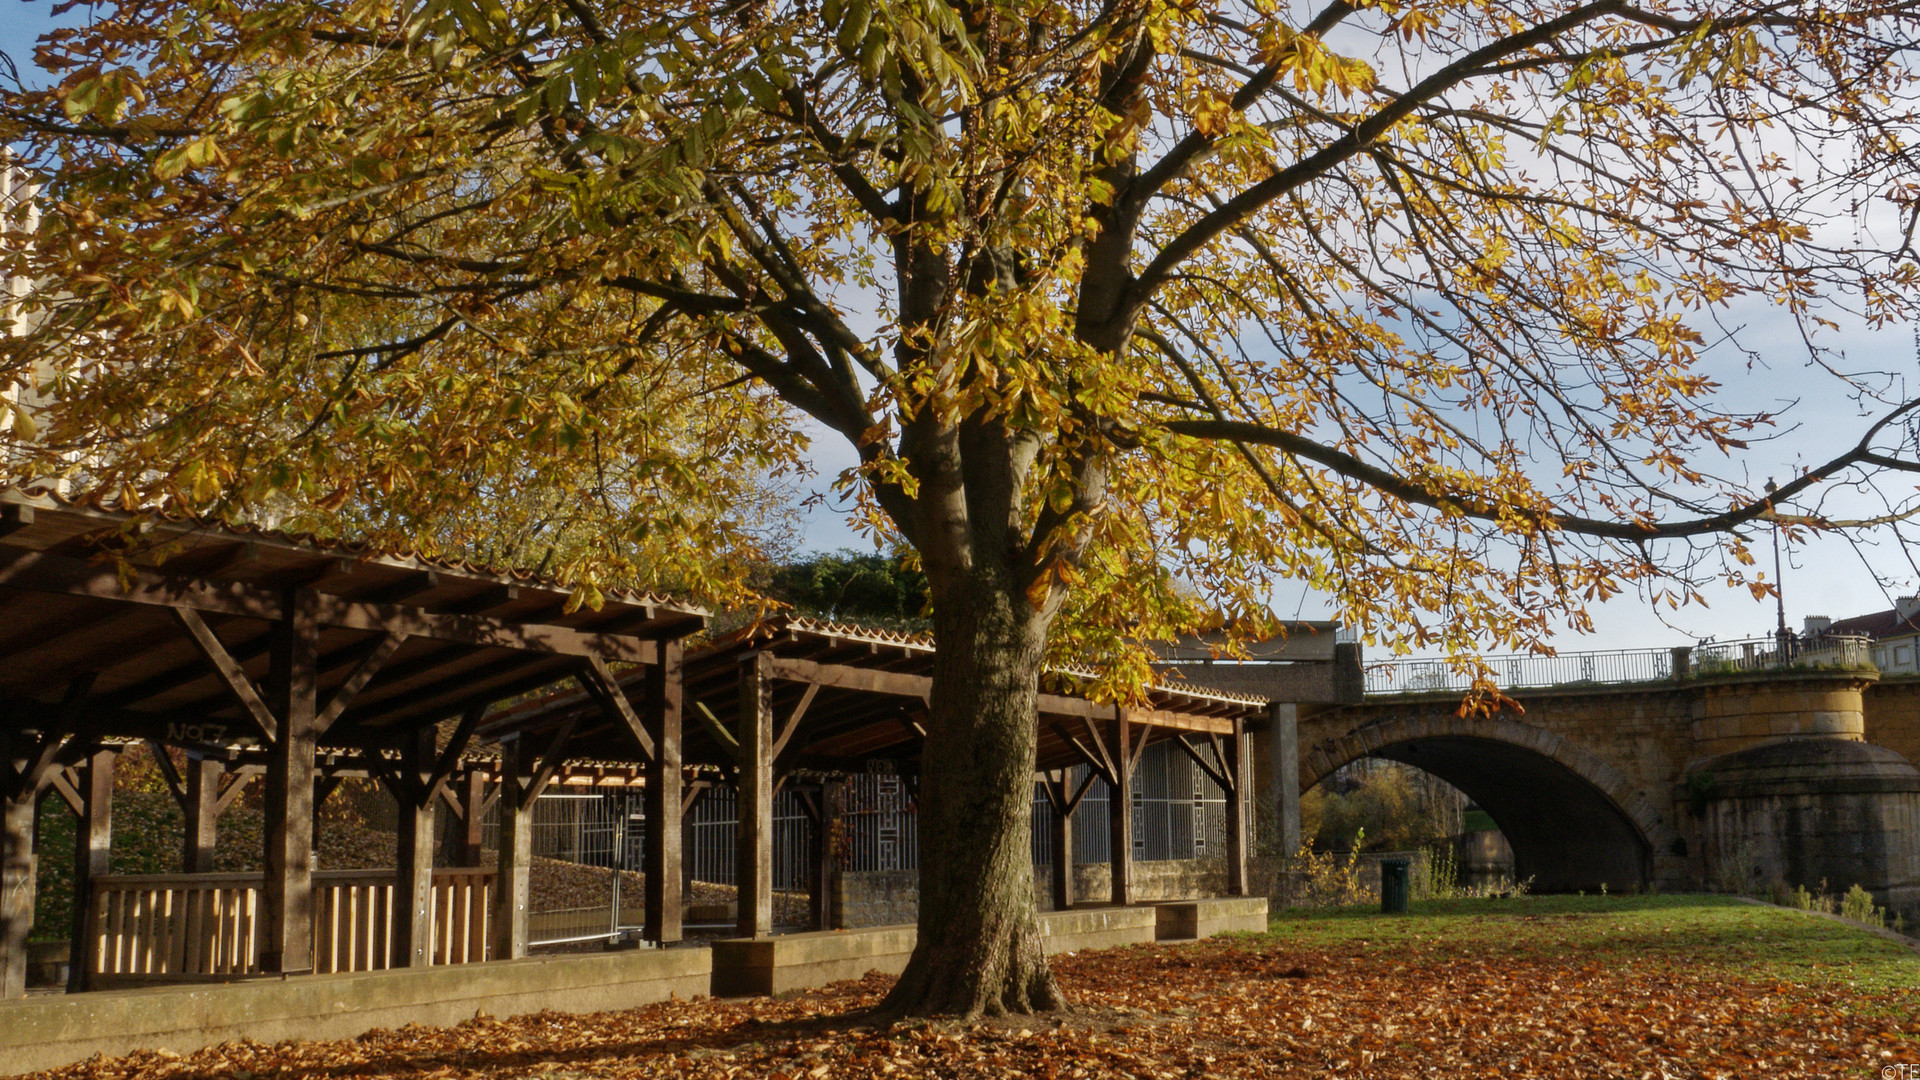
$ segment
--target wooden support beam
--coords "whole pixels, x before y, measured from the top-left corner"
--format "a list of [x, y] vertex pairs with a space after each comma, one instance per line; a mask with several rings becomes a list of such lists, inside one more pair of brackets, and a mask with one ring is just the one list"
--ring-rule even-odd
[[683, 649], [678, 640], [661, 643], [661, 663], [645, 668], [641, 717], [654, 748], [646, 764], [644, 801], [647, 829], [642, 865], [645, 881], [643, 937], [657, 944], [676, 942], [683, 937], [682, 847], [683, 787], [682, 737], [683, 733]]
[[396, 855], [396, 878], [391, 929], [391, 961], [395, 966], [424, 967], [431, 965], [434, 905], [432, 891], [434, 846], [433, 807], [438, 786], [431, 779], [437, 760], [432, 727], [415, 728], [403, 753], [401, 769], [405, 791], [400, 792]]
[[[218, 834], [218, 818], [225, 801], [222, 777], [224, 763], [208, 756], [188, 760], [183, 803], [185, 825], [180, 871], [190, 874], [212, 873], [214, 869]], [[237, 795], [249, 774], [238, 773], [226, 780], [226, 786], [233, 788], [231, 795]]]
[[740, 758], [736, 776], [739, 809], [736, 840], [737, 932], [744, 937], [766, 936], [772, 932], [773, 730], [772, 696], [775, 662], [771, 655], [761, 651], [740, 664], [737, 717]]
[[[931, 676], [788, 658], [775, 658], [773, 672], [775, 678], [821, 686], [926, 700], [931, 692]], [[1226, 717], [1172, 709], [1135, 709], [1131, 710], [1136, 726], [1151, 726], [1198, 732], [1226, 733], [1232, 725]], [[1110, 716], [1113, 706], [1067, 695], [1040, 693], [1036, 700], [1039, 715], [1050, 718], [1103, 721]]]
[[157, 740], [147, 739], [145, 743], [167, 787], [168, 791], [184, 814], [189, 811], [187, 785], [172, 759], [167, 747]]
[[85, 799], [80, 787], [84, 782], [77, 769], [68, 768], [48, 773], [48, 786], [75, 816], [83, 818], [85, 814]]
[[566, 758], [566, 750], [580, 721], [577, 716], [563, 721], [547, 743], [521, 795], [529, 807], [544, 791]]
[[312, 971], [312, 864], [315, 799], [318, 622], [313, 618], [310, 593], [290, 595], [282, 608], [288, 615], [275, 624], [267, 684], [277, 723], [266, 776], [266, 881], [261, 899], [260, 964], [262, 972], [288, 974]]
[[407, 639], [405, 633], [386, 633], [374, 644], [348, 677], [333, 692], [316, 719], [316, 729], [322, 735], [335, 723], [354, 699], [380, 671], [385, 664]]
[[1055, 724], [1054, 729], [1057, 735], [1071, 747], [1094, 774], [1107, 782], [1110, 786], [1117, 783], [1117, 764], [1097, 726], [1090, 721], [1082, 719], [1084, 740], [1068, 729], [1065, 724]]
[[230, 770], [220, 782], [219, 793], [214, 805], [215, 814], [223, 814], [244, 790], [252, 779], [265, 773], [265, 768], [248, 764]]
[[1227, 786], [1227, 891], [1230, 896], [1246, 896], [1250, 893], [1249, 864], [1250, 832], [1249, 795], [1251, 791], [1249, 754], [1244, 732], [1238, 731], [1226, 739], [1222, 759], [1223, 770], [1231, 783]]
[[114, 768], [118, 751], [102, 750], [91, 754], [81, 769], [82, 811], [76, 824], [73, 873], [69, 958], [68, 993], [89, 990], [93, 957], [88, 933], [94, 879], [110, 872]]
[[33, 525], [36, 516], [33, 507], [15, 503], [9, 503], [0, 507], [0, 537], [9, 536]]
[[462, 756], [470, 744], [474, 732], [485, 716], [486, 706], [474, 706], [466, 711], [450, 736], [447, 745], [441, 750], [424, 779], [425, 785], [420, 800], [423, 804], [431, 805], [435, 798], [445, 792], [447, 783], [457, 768]]
[[684, 781], [683, 795], [681, 802], [681, 813], [683, 820], [702, 795], [713, 786], [713, 782], [706, 779], [692, 779]]
[[604, 662], [596, 657], [588, 657], [576, 674], [576, 679], [587, 694], [597, 704], [604, 715], [629, 734], [645, 759], [651, 760], [657, 753], [655, 741], [640, 718], [633, 709], [624, 689]]
[[401, 604], [413, 598], [438, 588], [441, 583], [441, 575], [435, 570], [421, 570], [409, 573], [394, 583], [379, 590], [356, 597], [359, 601], [386, 604]]
[[809, 879], [809, 894], [812, 929], [819, 931], [833, 929], [833, 877], [837, 863], [834, 842], [839, 833], [846, 800], [846, 782], [840, 779], [828, 779], [822, 783], [812, 817], [812, 846], [813, 856]]
[[820, 688], [818, 684], [808, 684], [800, 700], [782, 724], [770, 752], [770, 760], [777, 761], [794, 735]]
[[539, 770], [539, 758], [529, 738], [517, 736], [503, 744], [500, 777], [498, 858], [493, 919], [493, 946], [490, 958], [495, 960], [518, 959], [527, 955], [529, 922], [532, 807], [534, 778]]
[[25, 996], [27, 961], [27, 947], [34, 918], [37, 863], [34, 841], [37, 788], [32, 785], [12, 787], [10, 791], [0, 792], [0, 1000]]
[[485, 774], [477, 770], [468, 769], [461, 779], [458, 798], [461, 808], [460, 827], [456, 834], [456, 846], [449, 860], [455, 865], [463, 867], [478, 867], [481, 862], [483, 846], [484, 813], [483, 805], [486, 796], [487, 780]]
[[[201, 580], [171, 575], [141, 567], [105, 566], [87, 560], [24, 550], [0, 550], [0, 588], [94, 597], [181, 610], [232, 615], [277, 622], [287, 617], [286, 599], [273, 589], [241, 582]], [[476, 646], [650, 663], [658, 658], [654, 643], [630, 636], [600, 634], [556, 625], [511, 623], [478, 615], [440, 614], [394, 604], [356, 601], [333, 595], [304, 591], [311, 616], [319, 625], [418, 636]]]
[[[205, 676], [205, 662], [194, 662], [163, 671], [100, 698], [97, 706], [116, 709], [127, 706], [135, 706], [193, 683]], [[361, 664], [379, 639], [370, 644], [362, 642], [321, 655], [319, 669], [323, 677], [343, 666]], [[229, 643], [226, 650], [234, 660], [243, 665], [266, 655], [271, 648], [271, 633], [257, 635], [246, 641]], [[225, 697], [224, 692], [216, 697], [181, 705], [182, 712], [206, 708]], [[390, 678], [400, 673], [396, 669], [385, 669]], [[451, 646], [447, 652], [456, 655], [463, 650]], [[116, 607], [111, 609], [117, 614], [122, 610]]]
[[692, 703], [693, 712], [703, 727], [712, 735], [719, 746], [735, 764], [740, 760], [741, 747], [737, 736], [725, 726], [705, 703], [695, 699]]
[[1132, 799], [1133, 768], [1139, 756], [1129, 751], [1134, 742], [1133, 729], [1126, 708], [1114, 707], [1111, 722], [1111, 744], [1114, 749], [1114, 777], [1110, 797], [1110, 828], [1111, 902], [1120, 906], [1130, 905], [1135, 899], [1132, 877], [1134, 821]]
[[[378, 725], [370, 724], [369, 731], [433, 721], [459, 715], [476, 706], [488, 706], [561, 681], [570, 674], [572, 665], [559, 658], [553, 661], [515, 666], [502, 665], [495, 672], [469, 668], [443, 679], [378, 699]], [[389, 671], [387, 680], [398, 685], [401, 679], [400, 673]], [[348, 720], [372, 719], [354, 716], [351, 709]]]
[[1225, 760], [1222, 741], [1217, 738], [1209, 740], [1214, 761], [1208, 761], [1186, 736], [1178, 736], [1174, 741], [1185, 754], [1203, 774], [1225, 793], [1230, 795], [1233, 791], [1233, 780]]
[[[56, 766], [80, 748], [73, 736], [79, 728], [84, 704], [95, 679], [91, 672], [71, 680], [59, 706], [52, 711], [35, 738], [22, 728], [0, 725], [0, 999], [24, 996], [28, 945], [34, 919], [38, 862], [34, 844], [39, 795], [55, 783]], [[84, 795], [72, 789], [61, 794], [79, 803], [84, 818]]]
[[265, 742], [273, 742], [278, 739], [278, 722], [275, 715], [239, 662], [230, 653], [197, 611], [187, 608], [174, 608], [173, 613], [230, 693], [256, 725]]
[[1072, 815], [1091, 787], [1097, 773], [1090, 768], [1075, 792], [1069, 793], [1071, 770], [1057, 769], [1045, 773], [1042, 782], [1052, 810], [1052, 830], [1053, 858], [1050, 877], [1054, 910], [1067, 910], [1075, 903], [1074, 874], [1075, 856], [1073, 840]]

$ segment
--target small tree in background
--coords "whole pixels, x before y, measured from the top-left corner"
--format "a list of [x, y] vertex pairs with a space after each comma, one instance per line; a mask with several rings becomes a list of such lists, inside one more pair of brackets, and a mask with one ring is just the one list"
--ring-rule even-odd
[[773, 567], [762, 589], [767, 596], [792, 606], [795, 613], [830, 620], [876, 624], [898, 629], [923, 630], [929, 626], [925, 615], [928, 599], [926, 575], [911, 564], [910, 553], [864, 553], [845, 550], [814, 555]]

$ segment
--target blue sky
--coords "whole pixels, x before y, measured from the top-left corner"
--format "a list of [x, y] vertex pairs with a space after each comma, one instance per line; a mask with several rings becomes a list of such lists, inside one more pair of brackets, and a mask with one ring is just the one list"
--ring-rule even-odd
[[[53, 17], [54, 0], [0, 0], [0, 53], [4, 53], [18, 65], [30, 84], [43, 84], [44, 75], [32, 67], [33, 45], [37, 37], [56, 26]], [[64, 16], [62, 21], [71, 25], [84, 18], [85, 8], [78, 8]], [[35, 74], [41, 74], [41, 79], [36, 79]]]

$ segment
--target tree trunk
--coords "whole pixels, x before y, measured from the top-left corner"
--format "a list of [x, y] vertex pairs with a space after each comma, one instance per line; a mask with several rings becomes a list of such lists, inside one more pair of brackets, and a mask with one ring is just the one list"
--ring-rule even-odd
[[1044, 955], [1035, 909], [1030, 833], [1037, 726], [1036, 701], [1048, 616], [1034, 611], [1025, 596], [975, 571], [967, 588], [940, 589], [933, 612], [937, 648], [925, 749], [919, 786], [920, 888], [917, 944], [906, 968], [880, 1010], [893, 1015], [993, 1015], [1054, 1009], [1065, 1006]]

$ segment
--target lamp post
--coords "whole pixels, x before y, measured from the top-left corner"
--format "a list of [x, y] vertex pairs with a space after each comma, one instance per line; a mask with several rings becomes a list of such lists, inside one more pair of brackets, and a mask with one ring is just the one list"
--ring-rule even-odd
[[[1775, 576], [1776, 609], [1777, 619], [1776, 637], [1778, 662], [1784, 663], [1789, 660], [1793, 637], [1788, 628], [1785, 615], [1779, 523], [1775, 520], [1771, 523]], [[1768, 478], [1764, 489], [1769, 497], [1769, 511], [1777, 509], [1771, 505], [1771, 498], [1777, 489], [1774, 479]]]

